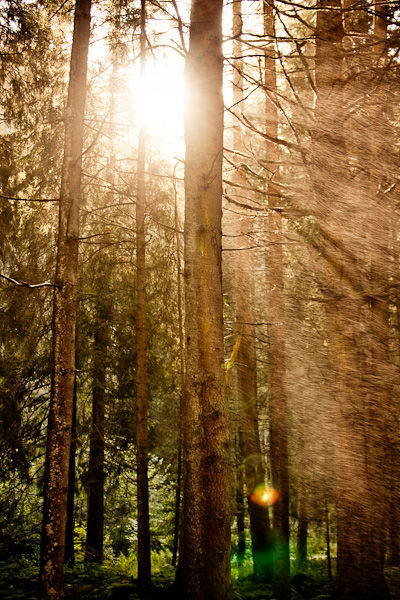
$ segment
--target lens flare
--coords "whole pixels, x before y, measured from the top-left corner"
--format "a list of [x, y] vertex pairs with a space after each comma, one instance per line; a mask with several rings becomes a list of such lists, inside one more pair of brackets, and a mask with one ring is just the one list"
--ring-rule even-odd
[[278, 492], [272, 488], [267, 488], [264, 484], [257, 486], [253, 493], [252, 493], [250, 497], [251, 501], [262, 506], [270, 506], [274, 504], [277, 500], [279, 496]]

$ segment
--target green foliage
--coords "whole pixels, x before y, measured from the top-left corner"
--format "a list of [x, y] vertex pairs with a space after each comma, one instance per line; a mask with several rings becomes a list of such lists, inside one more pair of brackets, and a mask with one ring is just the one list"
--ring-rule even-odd
[[329, 581], [326, 572], [323, 576], [319, 570], [313, 570], [312, 566], [309, 566], [307, 575], [303, 574], [297, 574], [292, 579], [292, 586], [304, 599], [309, 600], [322, 593], [330, 593], [332, 589], [332, 585]]
[[246, 578], [251, 577], [253, 573], [253, 561], [252, 556], [251, 549], [249, 549], [249, 544], [247, 544], [247, 549], [243, 561], [241, 565], [238, 564], [238, 558], [236, 552], [233, 552], [231, 556], [231, 572], [233, 581], [237, 581]]
[[257, 583], [249, 576], [241, 578], [240, 580], [234, 582], [234, 596], [235, 600], [267, 600], [272, 599], [273, 596], [271, 587], [263, 583]]
[[75, 563], [83, 563], [85, 554], [86, 532], [86, 528], [81, 525], [77, 524], [74, 528], [74, 555]]
[[112, 572], [117, 574], [135, 578], [137, 577], [137, 556], [132, 552], [127, 555], [122, 553], [121, 553], [116, 557], [108, 559], [105, 563], [105, 567]]
[[40, 505], [36, 496], [30, 493], [31, 491], [28, 487], [15, 480], [13, 482], [7, 481], [1, 484], [0, 489], [0, 561], [7, 560], [11, 557], [22, 557], [27, 561], [34, 561], [38, 555], [39, 540], [40, 534]]
[[[130, 552], [126, 555], [121, 553], [116, 557], [110, 557], [105, 560], [103, 567], [104, 570], [112, 574], [126, 577], [136, 579], [137, 575], [137, 557], [134, 552]], [[152, 574], [156, 576], [161, 576], [168, 580], [172, 581], [175, 574], [175, 570], [171, 563], [171, 552], [167, 549], [163, 550], [155, 551], [151, 551]]]

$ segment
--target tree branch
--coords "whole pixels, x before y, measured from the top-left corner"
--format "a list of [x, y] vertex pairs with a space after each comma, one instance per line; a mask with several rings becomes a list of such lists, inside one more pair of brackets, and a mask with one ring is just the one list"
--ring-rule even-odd
[[16, 201], [29, 202], [39, 202], [43, 203], [50, 202], [58, 202], [61, 200], [58, 198], [43, 199], [29, 198], [23, 198], [13, 197], [6, 195], [0, 194], [0, 198]]
[[9, 277], [2, 273], [0, 273], [0, 277], [12, 283], [17, 286], [22, 287], [26, 287], [31, 289], [35, 288], [48, 287], [61, 287], [60, 284], [53, 284], [50, 282], [45, 282], [38, 284], [30, 284], [26, 282], [20, 282], [14, 279]]

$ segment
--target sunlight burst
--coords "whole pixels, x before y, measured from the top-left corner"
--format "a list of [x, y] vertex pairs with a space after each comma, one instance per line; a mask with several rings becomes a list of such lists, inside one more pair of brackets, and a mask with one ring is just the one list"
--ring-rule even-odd
[[174, 57], [167, 59], [159, 59], [147, 64], [145, 78], [140, 88], [139, 112], [142, 123], [146, 125], [150, 135], [171, 138], [180, 138], [183, 134], [183, 92], [184, 88], [183, 67], [182, 61]]
[[265, 506], [270, 506], [274, 504], [277, 500], [279, 496], [279, 494], [275, 489], [267, 487], [264, 484], [257, 486], [253, 493], [252, 493], [250, 497], [253, 502], [260, 505]]

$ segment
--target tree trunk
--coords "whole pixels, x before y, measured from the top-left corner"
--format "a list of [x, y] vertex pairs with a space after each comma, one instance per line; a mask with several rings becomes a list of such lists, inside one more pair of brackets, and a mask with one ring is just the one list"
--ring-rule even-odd
[[[138, 176], [136, 210], [137, 275], [137, 422], [136, 433], [137, 485], [138, 523], [138, 581], [142, 584], [149, 585], [151, 581], [151, 564], [149, 514], [148, 465], [148, 397], [147, 374], [147, 311], [146, 288], [146, 250], [145, 227], [146, 194], [145, 175], [145, 156], [146, 134], [145, 125], [141, 122], [139, 131], [138, 152]], [[146, 34], [145, 30], [146, 10], [146, 0], [141, 0], [141, 22], [140, 45], [141, 79], [144, 80], [146, 63]]]
[[307, 551], [308, 527], [308, 516], [306, 502], [304, 492], [300, 492], [300, 496], [298, 500], [298, 518], [297, 541], [296, 564], [296, 568], [297, 572], [305, 572], [307, 567], [307, 560], [308, 556]]
[[106, 361], [109, 343], [109, 327], [110, 313], [109, 298], [98, 298], [96, 309], [96, 315], [94, 339], [92, 410], [92, 424], [91, 428], [88, 477], [89, 481], [88, 500], [87, 532], [85, 554], [85, 561], [102, 563], [103, 559], [104, 496], [104, 462], [105, 444], [104, 435], [105, 431]]
[[174, 172], [174, 207], [176, 238], [177, 266], [177, 296], [178, 318], [179, 338], [180, 360], [180, 386], [181, 384], [179, 403], [179, 421], [178, 444], [177, 478], [174, 523], [174, 535], [172, 565], [176, 567], [179, 546], [181, 527], [181, 503], [182, 489], [183, 467], [183, 418], [184, 404], [185, 382], [185, 353], [184, 340], [183, 317], [183, 299], [181, 279], [182, 275], [181, 254], [181, 245], [178, 209], [178, 199], [175, 174]]
[[222, 0], [193, 0], [191, 15], [190, 48], [186, 63], [185, 80], [186, 86], [185, 123], [186, 159], [185, 166], [185, 292], [186, 301], [185, 324], [186, 346], [186, 401], [184, 435], [185, 458], [183, 572], [183, 595], [188, 600], [229, 600], [232, 596], [230, 572], [230, 490], [229, 459], [230, 437], [229, 408], [225, 391], [223, 366], [224, 360], [221, 249], [223, 123], [222, 73], [223, 69], [222, 42]]
[[[99, 250], [99, 256], [94, 287], [97, 298], [95, 306], [95, 314], [93, 360], [92, 422], [91, 426], [88, 474], [88, 501], [87, 530], [85, 554], [85, 561], [103, 563], [104, 509], [104, 488], [105, 434], [106, 380], [107, 358], [110, 342], [110, 322], [112, 314], [111, 290], [108, 283], [111, 277], [111, 267], [106, 255], [109, 238], [107, 234], [102, 234]], [[105, 204], [110, 205], [114, 202], [115, 172], [116, 157], [114, 144], [115, 130], [115, 120], [118, 102], [118, 73], [119, 69], [118, 50], [118, 40], [121, 12], [120, 0], [118, 0], [115, 8], [116, 12], [116, 21], [114, 27], [116, 38], [110, 48], [110, 56], [112, 64], [112, 71], [109, 86], [110, 101], [109, 106], [109, 124], [107, 130], [107, 136], [109, 140], [109, 153], [106, 171], [106, 180], [108, 188], [105, 197]]]
[[[387, 566], [400, 566], [400, 481], [399, 444], [392, 443], [390, 450], [390, 494], [389, 535], [387, 547]], [[394, 246], [393, 252], [394, 272], [394, 279], [398, 281], [398, 268], [400, 256], [400, 245], [398, 240], [399, 222], [398, 218], [394, 220], [393, 228]], [[394, 295], [394, 304], [396, 313], [395, 328], [395, 338], [397, 338], [396, 350], [397, 352], [397, 361], [400, 354], [400, 290], [398, 287]], [[398, 423], [398, 407], [393, 407], [394, 413], [394, 422]]]
[[65, 535], [70, 451], [75, 370], [75, 334], [77, 303], [77, 286], [80, 194], [84, 117], [86, 92], [87, 59], [90, 29], [90, 18], [91, 0], [76, 0], [67, 107], [65, 118], [65, 137], [60, 200], [58, 247], [55, 281], [56, 286], [54, 296], [52, 377], [50, 407], [47, 436], [46, 462], [44, 484], [43, 524], [41, 541], [40, 586], [40, 597], [44, 600], [57, 600], [63, 596], [62, 580], [65, 545]]
[[[273, 566], [273, 586], [274, 594], [277, 598], [290, 597], [289, 521], [289, 483], [286, 372], [283, 257], [282, 247], [283, 243], [279, 188], [279, 148], [274, 142], [266, 141], [266, 167], [270, 176], [268, 183], [268, 230], [267, 271], [267, 312], [269, 324], [267, 349], [269, 368], [269, 407], [272, 486], [280, 494], [273, 507], [273, 538], [275, 543]], [[264, 33], [269, 42], [269, 46], [265, 54], [266, 131], [267, 136], [277, 139], [278, 135], [278, 114], [274, 99], [277, 90], [276, 75], [274, 11], [272, 2], [264, 2]]]
[[[388, 203], [386, 195], [383, 191], [392, 178], [392, 166], [395, 159], [395, 143], [389, 120], [388, 94], [385, 85], [381, 84], [375, 92], [372, 110], [373, 125], [370, 129], [372, 138], [372, 162], [373, 168], [371, 173], [372, 197], [376, 204], [372, 215], [373, 222], [379, 222], [379, 231], [372, 232], [371, 273], [371, 286], [373, 291], [371, 320], [374, 349], [371, 360], [374, 398], [379, 411], [375, 419], [375, 435], [371, 442], [371, 452], [379, 439], [378, 447], [384, 450], [375, 459], [376, 484], [380, 484], [383, 470], [387, 478], [386, 483], [389, 493], [389, 501], [382, 509], [380, 517], [382, 530], [380, 538], [381, 542], [382, 562], [386, 556], [387, 565], [400, 566], [400, 501], [399, 478], [400, 473], [398, 436], [397, 432], [398, 410], [395, 398], [393, 381], [398, 371], [391, 365], [390, 346], [390, 292], [391, 280], [398, 281], [397, 242], [397, 223], [393, 226], [393, 204]], [[390, 61], [388, 54], [388, 27], [390, 20], [390, 6], [385, 4], [374, 6], [374, 67], [378, 76], [383, 78]], [[390, 244], [395, 246], [393, 263], [391, 259]], [[384, 417], [386, 425], [384, 432], [380, 426]], [[387, 537], [387, 548], [384, 547], [383, 537]], [[394, 261], [394, 272], [390, 273]], [[386, 463], [383, 469], [382, 458]], [[375, 493], [379, 492], [376, 485]]]
[[399, 483], [400, 477], [398, 459], [398, 452], [391, 448], [391, 458], [390, 465], [391, 469], [390, 486], [389, 490], [390, 496], [389, 518], [388, 529], [387, 552], [387, 556], [386, 561], [388, 566], [395, 567], [400, 567], [400, 561], [400, 500]]
[[[327, 322], [333, 373], [337, 373], [334, 390], [336, 401], [335, 437], [338, 450], [335, 459], [340, 479], [337, 483], [338, 538], [338, 566], [337, 589], [340, 598], [347, 598], [348, 581], [357, 574], [360, 518], [356, 508], [358, 491], [354, 483], [357, 479], [361, 459], [351, 460], [352, 452], [355, 458], [360, 439], [357, 432], [351, 433], [351, 423], [340, 409], [340, 405], [348, 403], [350, 393], [358, 400], [358, 389], [357, 358], [354, 352], [354, 342], [353, 319], [359, 315], [359, 304], [351, 289], [347, 289], [348, 281], [340, 278], [340, 265], [334, 275], [337, 298], [327, 306]], [[315, 75], [317, 91], [315, 110], [315, 130], [313, 140], [313, 181], [315, 193], [315, 206], [319, 208], [318, 215], [327, 230], [334, 231], [336, 194], [332, 187], [325, 184], [328, 176], [338, 182], [338, 196], [347, 197], [346, 178], [345, 142], [342, 128], [336, 121], [344, 116], [340, 113], [342, 98], [338, 89], [342, 71], [343, 55], [341, 46], [343, 31], [340, 11], [329, 11], [331, 5], [336, 9], [340, 8], [340, 0], [332, 2], [320, 0], [317, 23]], [[341, 265], [341, 258], [339, 254], [335, 262]], [[328, 156], [330, 169], [326, 166]]]
[[70, 457], [69, 466], [68, 486], [67, 511], [64, 564], [69, 566], [73, 565], [75, 561], [74, 546], [74, 514], [75, 502], [76, 461], [77, 409], [77, 378], [75, 373], [73, 400], [73, 411], [71, 435]]
[[[384, 434], [383, 426], [387, 423], [385, 401], [380, 393], [380, 376], [377, 372], [373, 378], [377, 386], [371, 386], [371, 370], [367, 360], [361, 356], [362, 336], [368, 336], [372, 343], [371, 352], [379, 351], [379, 340], [369, 325], [371, 308], [365, 306], [366, 280], [360, 267], [363, 259], [364, 217], [365, 206], [357, 204], [357, 194], [352, 193], [344, 134], [346, 114], [345, 97], [342, 91], [344, 55], [342, 46], [343, 28], [340, 0], [321, 0], [317, 17], [316, 55], [315, 63], [317, 93], [312, 155], [315, 201], [315, 213], [325, 232], [325, 243], [329, 246], [334, 265], [329, 280], [331, 298], [326, 311], [333, 374], [333, 397], [335, 401], [335, 459], [338, 531], [337, 578], [335, 594], [341, 600], [360, 598], [367, 600], [389, 598], [383, 572], [382, 535], [385, 510], [383, 496], [379, 490], [385, 485], [382, 467], [385, 463]], [[374, 317], [382, 324], [382, 313]], [[364, 274], [368, 269], [364, 261]], [[381, 464], [381, 477], [377, 474]]]
[[[241, 215], [234, 214], [233, 232], [237, 251], [234, 255], [235, 280], [234, 293], [237, 327], [237, 334], [242, 336], [237, 357], [237, 387], [239, 418], [239, 439], [240, 461], [242, 463], [249, 514], [252, 544], [253, 568], [255, 577], [261, 580], [270, 582], [272, 578], [271, 565], [269, 512], [268, 505], [259, 502], [261, 495], [254, 494], [257, 488], [265, 487], [265, 472], [261, 450], [258, 426], [256, 356], [253, 326], [254, 278], [254, 267], [251, 252], [248, 241], [249, 225], [249, 216], [244, 208]], [[233, 108], [234, 114], [242, 112], [244, 99], [243, 94], [243, 75], [242, 44], [240, 40], [242, 25], [242, 9], [240, 0], [233, 3]], [[232, 174], [232, 181], [239, 187], [233, 187], [231, 193], [233, 197], [239, 194], [238, 201], [242, 201], [241, 188], [247, 187], [246, 178], [239, 165]], [[238, 120], [233, 121], [233, 148], [235, 152], [245, 153], [242, 128]]]
[[237, 475], [236, 503], [237, 523], [237, 534], [238, 538], [237, 557], [239, 577], [243, 576], [243, 570], [245, 559], [246, 546], [245, 525], [245, 517], [244, 494], [244, 473], [242, 469], [239, 469]]
[[327, 570], [329, 581], [331, 582], [333, 578], [332, 571], [331, 548], [330, 524], [329, 512], [327, 499], [325, 497], [325, 523], [326, 529], [325, 536], [326, 542], [327, 564]]
[[[390, 367], [389, 344], [390, 335], [389, 322], [389, 245], [391, 214], [386, 197], [382, 190], [389, 179], [387, 161], [391, 154], [391, 131], [388, 126], [386, 92], [381, 86], [376, 91], [371, 114], [371, 165], [370, 175], [371, 181], [370, 212], [371, 225], [368, 230], [368, 245], [370, 252], [370, 288], [371, 294], [370, 305], [369, 326], [372, 344], [369, 358], [366, 362], [367, 394], [367, 412], [368, 426], [365, 436], [366, 460], [366, 475], [371, 501], [368, 507], [369, 532], [368, 537], [379, 531], [379, 536], [374, 545], [374, 551], [369, 547], [365, 554], [365, 572], [376, 571], [376, 577], [382, 587], [381, 597], [388, 597], [383, 571], [391, 503], [379, 491], [382, 485], [390, 491], [390, 471], [391, 455], [397, 442], [397, 432], [392, 424], [395, 416], [392, 412], [394, 404], [392, 393], [392, 380], [395, 374]], [[389, 13], [387, 5], [375, 7], [374, 24], [374, 66], [378, 71], [387, 67], [387, 32]]]

